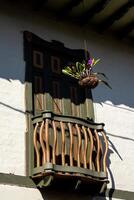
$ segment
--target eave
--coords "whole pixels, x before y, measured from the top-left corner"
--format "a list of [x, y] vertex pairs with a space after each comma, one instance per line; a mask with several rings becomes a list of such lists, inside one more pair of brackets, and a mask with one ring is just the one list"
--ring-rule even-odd
[[[113, 35], [118, 36], [121, 38], [130, 39], [132, 42], [134, 39], [134, 0], [124, 0], [120, 1], [114, 0], [61, 0], [63, 1], [57, 0], [55, 4], [54, 0], [29, 0], [28, 3], [31, 7], [31, 10], [36, 12], [43, 13], [49, 13], [54, 16], [57, 20], [62, 21], [68, 21], [72, 23], [72, 22], [80, 27], [82, 26], [82, 27], [86, 26], [86, 28], [95, 30], [95, 31], [108, 34], [112, 33]], [[16, 0], [13, 1], [17, 4]]]

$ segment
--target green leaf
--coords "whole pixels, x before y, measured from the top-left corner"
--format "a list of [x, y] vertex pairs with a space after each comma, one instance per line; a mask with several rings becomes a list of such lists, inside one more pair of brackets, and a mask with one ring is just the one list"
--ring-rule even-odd
[[79, 79], [79, 77], [76, 73], [75, 75], [72, 71], [69, 71], [65, 69], [63, 69], [62, 72], [66, 75], [70, 76], [74, 78]]
[[78, 73], [81, 73], [82, 72], [84, 67], [85, 67], [85, 65], [80, 63], [81, 62], [76, 62], [76, 69]]
[[79, 62], [76, 62], [76, 69], [78, 73], [79, 71]]
[[99, 80], [99, 82], [101, 82], [105, 84], [105, 85], [111, 89], [113, 88], [107, 83], [107, 82], [103, 80]]
[[74, 75], [68, 71], [64, 69], [63, 68], [62, 72], [67, 75], [75, 77], [74, 76]]
[[72, 68], [71, 68], [68, 66], [63, 69], [69, 72], [72, 73], [73, 73]]
[[86, 64], [86, 61], [84, 60], [83, 59], [82, 64]]
[[91, 66], [94, 66], [95, 59], [93, 57]]
[[100, 60], [101, 59], [97, 59], [96, 62], [94, 59], [93, 66], [97, 64]]
[[101, 75], [107, 79], [108, 81], [108, 78], [105, 74], [100, 72], [92, 73], [95, 75]]

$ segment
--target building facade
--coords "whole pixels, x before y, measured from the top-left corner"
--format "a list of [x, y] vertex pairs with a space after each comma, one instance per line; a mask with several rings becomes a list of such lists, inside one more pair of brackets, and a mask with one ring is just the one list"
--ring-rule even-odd
[[[133, 131], [134, 127], [133, 123], [134, 119], [133, 86], [133, 67], [134, 63], [133, 56], [134, 53], [133, 42], [129, 43], [115, 38], [111, 35], [105, 34], [97, 34], [94, 30], [81, 27], [74, 23], [66, 21], [58, 20], [52, 15], [31, 9], [25, 2], [20, 4], [2, 1], [0, 11], [0, 62], [0, 106], [1, 115], [0, 126], [1, 135], [0, 146], [0, 191], [1, 199], [5, 200], [10, 199], [41, 199], [61, 199], [65, 198], [80, 199], [133, 199], [134, 192], [133, 175], [134, 170], [133, 165], [134, 159], [133, 155], [134, 149], [134, 135]], [[52, 40], [62, 42], [67, 49], [84, 49], [84, 40], [86, 40], [88, 49], [92, 57], [101, 59], [96, 67], [97, 71], [104, 72], [109, 78], [109, 82], [113, 89], [111, 90], [101, 84], [92, 91], [91, 100], [89, 103], [89, 110], [93, 109], [89, 117], [94, 118], [96, 123], [104, 123], [105, 127], [106, 135], [109, 145], [107, 157], [107, 169], [109, 182], [104, 195], [96, 196], [90, 193], [78, 193], [74, 190], [60, 189], [60, 185], [58, 188], [44, 188], [38, 189], [35, 183], [29, 176], [29, 142], [28, 138], [29, 130], [28, 120], [29, 112], [27, 105], [31, 102], [33, 97], [30, 100], [29, 85], [32, 83], [26, 78], [27, 70], [29, 64], [25, 57], [26, 52], [25, 47], [24, 36], [25, 32], [31, 33], [42, 40], [51, 43]], [[81, 110], [85, 108], [83, 106]], [[40, 65], [40, 60], [38, 64]]]

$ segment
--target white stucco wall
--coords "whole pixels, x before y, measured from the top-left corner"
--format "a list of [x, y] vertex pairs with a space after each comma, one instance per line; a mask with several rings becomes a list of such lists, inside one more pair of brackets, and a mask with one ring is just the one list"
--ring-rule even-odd
[[98, 42], [100, 44], [96, 50], [98, 56], [103, 59], [100, 64], [99, 69], [107, 74], [110, 80], [109, 81], [113, 89], [111, 91], [103, 87], [99, 87], [93, 91], [93, 95], [95, 103], [95, 114], [97, 122], [102, 121], [106, 124], [107, 135], [109, 139], [109, 148], [110, 146], [108, 164], [109, 162], [109, 168], [111, 172], [109, 175], [111, 181], [110, 182], [109, 187], [115, 188], [119, 188], [125, 190], [129, 190], [133, 191], [134, 189], [133, 177], [134, 171], [133, 165], [134, 161], [134, 155], [133, 157], [134, 149], [134, 105], [133, 98], [134, 100], [133, 87], [133, 79], [134, 67], [133, 69], [134, 62], [133, 58], [134, 52], [133, 46], [128, 47], [120, 42], [112, 41], [108, 42], [103, 39]]
[[22, 200], [26, 199], [33, 200], [43, 200], [43, 198], [41, 194], [37, 189], [22, 187], [15, 186], [5, 185], [0, 185], [0, 188], [1, 200], [19, 200], [17, 199]]
[[101, 72], [105, 72], [109, 78], [109, 81], [113, 89], [110, 90], [104, 86], [100, 86], [93, 91], [93, 95], [95, 103], [95, 110], [96, 122], [104, 122], [106, 125], [106, 130], [108, 133], [110, 149], [110, 156], [108, 161], [111, 172], [111, 176], [109, 173], [110, 183], [107, 187], [110, 187], [123, 190], [134, 191], [134, 167], [133, 169], [134, 157], [133, 155], [134, 151], [134, 100], [133, 87], [134, 61], [133, 56], [134, 52], [134, 48], [130, 45], [125, 44], [121, 41], [117, 41], [103, 35], [98, 35], [97, 33], [81, 30], [73, 25], [66, 24], [61, 22], [53, 21], [38, 13], [34, 12], [30, 12], [26, 9], [15, 8], [15, 5], [12, 5], [12, 9], [8, 8], [7, 4], [2, 4], [0, 10], [0, 90], [0, 114], [1, 112], [0, 129], [1, 136], [0, 143], [0, 172], [7, 173], [11, 173], [25, 175], [25, 134], [26, 130], [25, 111], [24, 81], [25, 65], [23, 58], [23, 30], [28, 30], [49, 41], [52, 39], [58, 40], [64, 43], [66, 47], [75, 48], [84, 48], [83, 40], [87, 39], [87, 45], [92, 56], [96, 58], [101, 58], [101, 61], [95, 69]]
[[[50, 200], [48, 199], [55, 200], [68, 200], [69, 198], [75, 200], [109, 200], [109, 198], [101, 197], [92, 197], [89, 195], [83, 195], [76, 193], [66, 193], [61, 191], [60, 193], [55, 191], [56, 192], [50, 193], [52, 192], [45, 192], [43, 193], [41, 192], [37, 189], [23, 187], [7, 185], [0, 185], [0, 189], [1, 199], [4, 200], [22, 200], [26, 199], [33, 200]], [[120, 200], [116, 198], [115, 198], [111, 198], [114, 200]], [[125, 200], [126, 199], [119, 199], [121, 200]]]

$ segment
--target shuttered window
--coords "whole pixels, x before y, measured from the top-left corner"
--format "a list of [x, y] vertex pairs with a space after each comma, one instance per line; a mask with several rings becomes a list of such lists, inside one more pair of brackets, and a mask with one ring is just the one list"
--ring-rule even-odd
[[28, 100], [28, 106], [30, 105], [33, 115], [39, 114], [41, 112], [48, 110], [61, 115], [68, 115], [83, 118], [93, 118], [93, 109], [91, 91], [89, 90], [87, 91], [79, 86], [76, 80], [67, 76], [62, 73], [62, 69], [66, 66], [70, 64], [70, 63], [74, 65], [75, 62], [79, 60], [80, 61], [82, 60], [84, 55], [82, 50], [72, 50], [68, 48], [64, 47], [62, 43], [56, 41], [52, 42], [48, 42], [39, 38], [33, 34], [29, 35], [28, 33], [28, 39], [25, 40], [26, 45], [25, 46], [25, 54], [27, 62], [27, 74], [29, 84], [32, 94], [27, 94], [32, 98]]
[[43, 109], [43, 105], [45, 102], [45, 100], [43, 94], [43, 81], [41, 77], [39, 76], [34, 76], [34, 88], [35, 86], [34, 92], [34, 96], [35, 110], [38, 111], [42, 111]]
[[79, 109], [78, 100], [79, 96], [78, 98], [78, 91], [76, 90], [79, 90], [75, 87], [71, 86], [70, 89], [70, 93], [71, 107], [71, 115], [74, 116], [80, 117]]
[[59, 82], [55, 81], [53, 81], [52, 84], [52, 94], [53, 92], [52, 97], [52, 101], [53, 109], [54, 113], [58, 114], [62, 114], [62, 110], [61, 99], [61, 87]]

